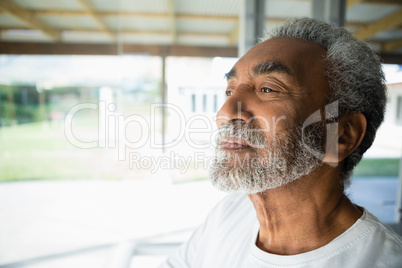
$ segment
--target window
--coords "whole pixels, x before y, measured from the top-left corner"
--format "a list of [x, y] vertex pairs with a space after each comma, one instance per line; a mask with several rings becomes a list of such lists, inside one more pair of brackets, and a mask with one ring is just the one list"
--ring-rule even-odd
[[398, 96], [397, 99], [397, 107], [396, 122], [398, 125], [402, 125], [402, 96]]
[[195, 113], [196, 111], [196, 95], [194, 94], [190, 95], [192, 96], [192, 112]]
[[203, 111], [204, 113], [207, 112], [207, 95], [205, 94], [203, 94]]
[[213, 106], [214, 104], [213, 108], [214, 106], [213, 110], [214, 108], [214, 113], [217, 113], [218, 109], [217, 108], [217, 104], [218, 98], [216, 97], [218, 97], [216, 93], [214, 96], [214, 102]]

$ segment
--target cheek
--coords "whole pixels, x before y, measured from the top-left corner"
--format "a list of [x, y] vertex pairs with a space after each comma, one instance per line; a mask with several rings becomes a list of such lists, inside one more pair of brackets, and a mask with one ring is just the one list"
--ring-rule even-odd
[[289, 104], [288, 105], [278, 104], [265, 105], [259, 109], [255, 109], [254, 117], [253, 117], [256, 123], [260, 129], [264, 129], [268, 133], [272, 135], [278, 132], [287, 131], [285, 130], [293, 129], [295, 125], [299, 120], [297, 116], [298, 114], [294, 107]]

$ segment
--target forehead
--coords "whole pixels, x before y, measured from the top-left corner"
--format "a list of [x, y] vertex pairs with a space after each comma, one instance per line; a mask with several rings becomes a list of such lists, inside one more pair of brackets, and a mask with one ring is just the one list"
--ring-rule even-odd
[[235, 64], [234, 69], [236, 70], [236, 74], [243, 69], [248, 69], [248, 74], [255, 66], [264, 62], [271, 61], [278, 62], [286, 66], [293, 75], [303, 77], [307, 74], [315, 73], [316, 75], [321, 73], [323, 75], [324, 60], [326, 53], [326, 49], [322, 46], [306, 40], [295, 38], [282, 37], [267, 40], [253, 47]]

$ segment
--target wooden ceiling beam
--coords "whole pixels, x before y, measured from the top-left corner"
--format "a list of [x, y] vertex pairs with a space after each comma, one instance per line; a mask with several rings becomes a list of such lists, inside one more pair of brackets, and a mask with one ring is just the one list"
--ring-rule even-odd
[[[222, 33], [200, 32], [186, 32], [182, 31], [184, 32], [177, 32], [178, 37], [179, 36], [187, 36], [208, 37], [225, 38], [229, 38], [228, 34], [226, 33]], [[165, 36], [171, 35], [171, 32], [167, 31], [148, 31], [128, 30], [123, 30], [119, 32], [119, 34], [124, 35], [131, 35], [129, 34], [138, 35], [167, 35]], [[100, 33], [104, 31], [91, 29], [75, 28], [65, 28], [60, 31], [65, 32], [71, 31], [70, 32], [93, 33]], [[32, 30], [28, 28], [0, 27], [0, 31], [3, 32], [11, 30]]]
[[120, 50], [117, 44], [80, 44], [58, 43], [33, 43], [11, 42], [0, 42], [0, 54], [23, 54], [28, 55], [32, 54], [36, 55], [40, 54], [45, 55], [110, 55], [129, 54], [145, 54], [157, 56], [167, 53], [167, 56], [184, 56], [207, 57], [237, 57], [237, 47], [213, 47], [193, 46], [173, 45], [169, 46], [157, 45], [145, 45], [123, 44]]
[[[169, 13], [152, 13], [130, 12], [116, 12], [112, 11], [108, 12], [102, 11], [96, 11], [95, 13], [101, 17], [115, 17], [130, 18], [135, 17], [142, 18], [165, 19], [169, 19]], [[176, 19], [205, 20], [212, 20], [235, 21], [239, 20], [237, 16], [228, 16], [206, 15], [201, 15], [191, 14], [181, 13], [183, 14], [175, 13]], [[84, 16], [87, 14], [83, 11], [67, 10], [31, 10], [31, 12], [37, 16]]]
[[[148, 13], [126, 12], [111, 12], [97, 11], [94, 13], [101, 17], [109, 17], [132, 18], [138, 18], [161, 19], [169, 19], [169, 13]], [[238, 16], [227, 16], [205, 15], [188, 14], [182, 13], [183, 14], [176, 13], [175, 16], [176, 20], [211, 20], [215, 21], [238, 22]], [[85, 16], [87, 15], [84, 11], [66, 10], [30, 10], [34, 16]], [[283, 23], [287, 20], [284, 18], [267, 18], [265, 23]], [[346, 25], [354, 27], [360, 27], [366, 24], [355, 22], [350, 22]]]
[[387, 53], [383, 52], [385, 53], [380, 53], [379, 55], [382, 60], [382, 63], [389, 64], [397, 64], [401, 65], [402, 63], [402, 56], [401, 54], [391, 53]]
[[13, 2], [9, 0], [0, 0], [0, 7], [4, 10], [9, 14], [17, 18], [30, 28], [36, 29], [40, 30], [47, 35], [54, 41], [61, 41], [61, 32], [54, 29], [45, 23], [41, 21], [37, 18], [35, 16], [32, 12], [25, 10], [21, 7]]
[[396, 50], [402, 47], [402, 39], [398, 40], [396, 40], [382, 43], [381, 47], [383, 52], [391, 52]]
[[212, 47], [192, 46], [174, 45], [172, 46], [168, 46], [166, 47], [167, 55], [170, 56], [184, 56], [205, 57], [237, 57], [238, 53], [238, 51], [237, 47]]
[[348, 9], [357, 4], [364, 2], [364, 0], [347, 0], [346, 7]]
[[[162, 52], [167, 54], [169, 56], [185, 56], [208, 57], [214, 57], [218, 56], [223, 57], [237, 57], [237, 47], [202, 47], [174, 45], [175, 46], [147, 45], [123, 44], [120, 51], [117, 44], [81, 44], [59, 43], [33, 43], [11, 42], [0, 42], [0, 54], [51, 55], [119, 55], [119, 51], [122, 54], [136, 54], [161, 55]], [[397, 64], [402, 64], [402, 55], [391, 53], [379, 53], [384, 63]]]
[[[270, 17], [265, 19], [265, 23], [269, 24], [273, 23], [274, 24], [281, 24], [285, 23], [286, 19], [287, 18], [274, 18]], [[361, 27], [366, 25], [367, 24], [356, 22], [346, 22], [346, 26], [351, 27]]]
[[[183, 35], [183, 33], [178, 33], [175, 25], [178, 19], [185, 20], [218, 20], [222, 21], [235, 22], [236, 24], [231, 32], [226, 34], [231, 45], [235, 45], [238, 35], [238, 16], [214, 16], [204, 15], [182, 14], [175, 14], [173, 9], [168, 13], [147, 13], [125, 12], [103, 12], [95, 11], [90, 1], [91, 0], [76, 0], [83, 3], [84, 7], [84, 11], [41, 10], [24, 10], [25, 16], [37, 21], [37, 16], [85, 16], [89, 15], [93, 17], [97, 23], [100, 30], [113, 37], [114, 42], [115, 41], [116, 33], [107, 27], [103, 20], [104, 17], [115, 16], [126, 18], [135, 18], [170, 19], [171, 23], [170, 31], [175, 39], [178, 35]], [[376, 29], [381, 32], [381, 26], [378, 30], [378, 25], [390, 27], [388, 22], [391, 21], [391, 24], [395, 24], [395, 17], [401, 17], [399, 12], [397, 15], [391, 16], [369, 25], [355, 22], [351, 22], [347, 23], [347, 26], [360, 28], [356, 32], [357, 37], [369, 30]], [[62, 30], [78, 31], [92, 31], [97, 32], [92, 29], [63, 29], [58, 31], [53, 30], [53, 35], [54, 39], [59, 40], [61, 35]], [[157, 31], [153, 32], [145, 32], [124, 30], [120, 33], [147, 34], [165, 34]], [[284, 22], [285, 18], [267, 18], [265, 23], [271, 23], [280, 24]], [[30, 29], [38, 29], [45, 32], [45, 26], [38, 24], [27, 23]], [[9, 3], [12, 1], [3, 0], [5, 1], [0, 1], [0, 6]], [[210, 36], [223, 36], [219, 33], [213, 33], [209, 34], [205, 33]], [[375, 0], [349, 0], [351, 1], [362, 2], [373, 1]], [[396, 28], [401, 28], [402, 24], [396, 23]], [[170, 6], [173, 7], [173, 0], [170, 0], [171, 2]], [[204, 35], [204, 33], [195, 33], [197, 35]], [[11, 29], [14, 27], [10, 27], [7, 29]], [[50, 36], [50, 31], [47, 32]], [[398, 0], [397, 1], [402, 2], [402, 0]]]
[[86, 14], [90, 15], [95, 21], [98, 26], [101, 30], [109, 35], [112, 39], [116, 39], [116, 38], [115, 34], [111, 31], [103, 20], [101, 16], [96, 13], [95, 8], [91, 1], [92, 0], [76, 0], [81, 6]]
[[[169, 14], [165, 13], [147, 13], [125, 12], [102, 12], [98, 11], [97, 14], [102, 17], [110, 17], [133, 18], [138, 18], [161, 19], [169, 19]], [[175, 16], [176, 20], [211, 20], [215, 21], [238, 22], [238, 16], [226, 16], [206, 15], [184, 14], [180, 14], [176, 13]], [[72, 11], [50, 10], [36, 10], [32, 12], [37, 16], [85, 16], [86, 14], [81, 11]], [[267, 18], [265, 23], [276, 23], [280, 24], [285, 22], [287, 18]], [[348, 22], [346, 26], [356, 27], [360, 27], [366, 24], [355, 22]]]
[[[169, 14], [165, 13], [150, 13], [132, 12], [120, 11], [122, 12], [110, 11], [94, 11], [95, 14], [101, 17], [130, 17], [153, 18], [162, 18], [167, 19]], [[31, 12], [37, 16], [86, 16], [87, 14], [86, 12], [78, 10], [31, 10]]]
[[400, 0], [365, 0], [364, 3], [374, 4], [389, 5], [402, 5], [402, 1]]
[[177, 38], [176, 23], [175, 4], [174, 0], [168, 0], [168, 13], [169, 17], [170, 31], [172, 38], [173, 45], [177, 43]]
[[214, 20], [225, 21], [234, 22], [238, 21], [238, 17], [236, 16], [225, 16], [207, 15], [202, 15], [184, 14], [176, 14], [176, 18], [178, 19], [189, 20]]
[[390, 5], [402, 5], [402, 1], [400, 0], [347, 0], [346, 7], [347, 9], [352, 7], [357, 4], [363, 3], [372, 4], [378, 4], [385, 5], [383, 4]]
[[238, 22], [236, 22], [236, 24], [231, 33], [230, 32], [229, 40], [229, 44], [233, 46], [236, 45], [236, 44], [238, 40], [240, 28], [240, 23]]
[[354, 34], [354, 35], [357, 39], [366, 40], [378, 33], [382, 31], [385, 31], [400, 26], [402, 23], [402, 9], [399, 10], [379, 20], [365, 26], [359, 28]]

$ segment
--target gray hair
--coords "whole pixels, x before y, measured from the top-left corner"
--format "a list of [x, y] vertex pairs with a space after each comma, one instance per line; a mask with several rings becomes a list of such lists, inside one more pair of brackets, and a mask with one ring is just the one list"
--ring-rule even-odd
[[355, 39], [346, 29], [323, 22], [308, 18], [288, 20], [284, 25], [267, 34], [262, 41], [273, 38], [280, 37], [287, 37], [303, 39], [321, 45], [327, 49], [327, 54], [325, 60], [324, 71], [330, 87], [330, 102], [337, 100], [339, 104], [339, 115], [359, 112], [363, 113], [367, 121], [367, 129], [364, 137], [358, 148], [344, 160], [343, 183], [348, 183], [353, 169], [358, 163], [368, 148], [372, 145], [377, 130], [384, 118], [385, 107], [386, 103], [386, 89], [385, 80], [378, 55], [363, 42]]

